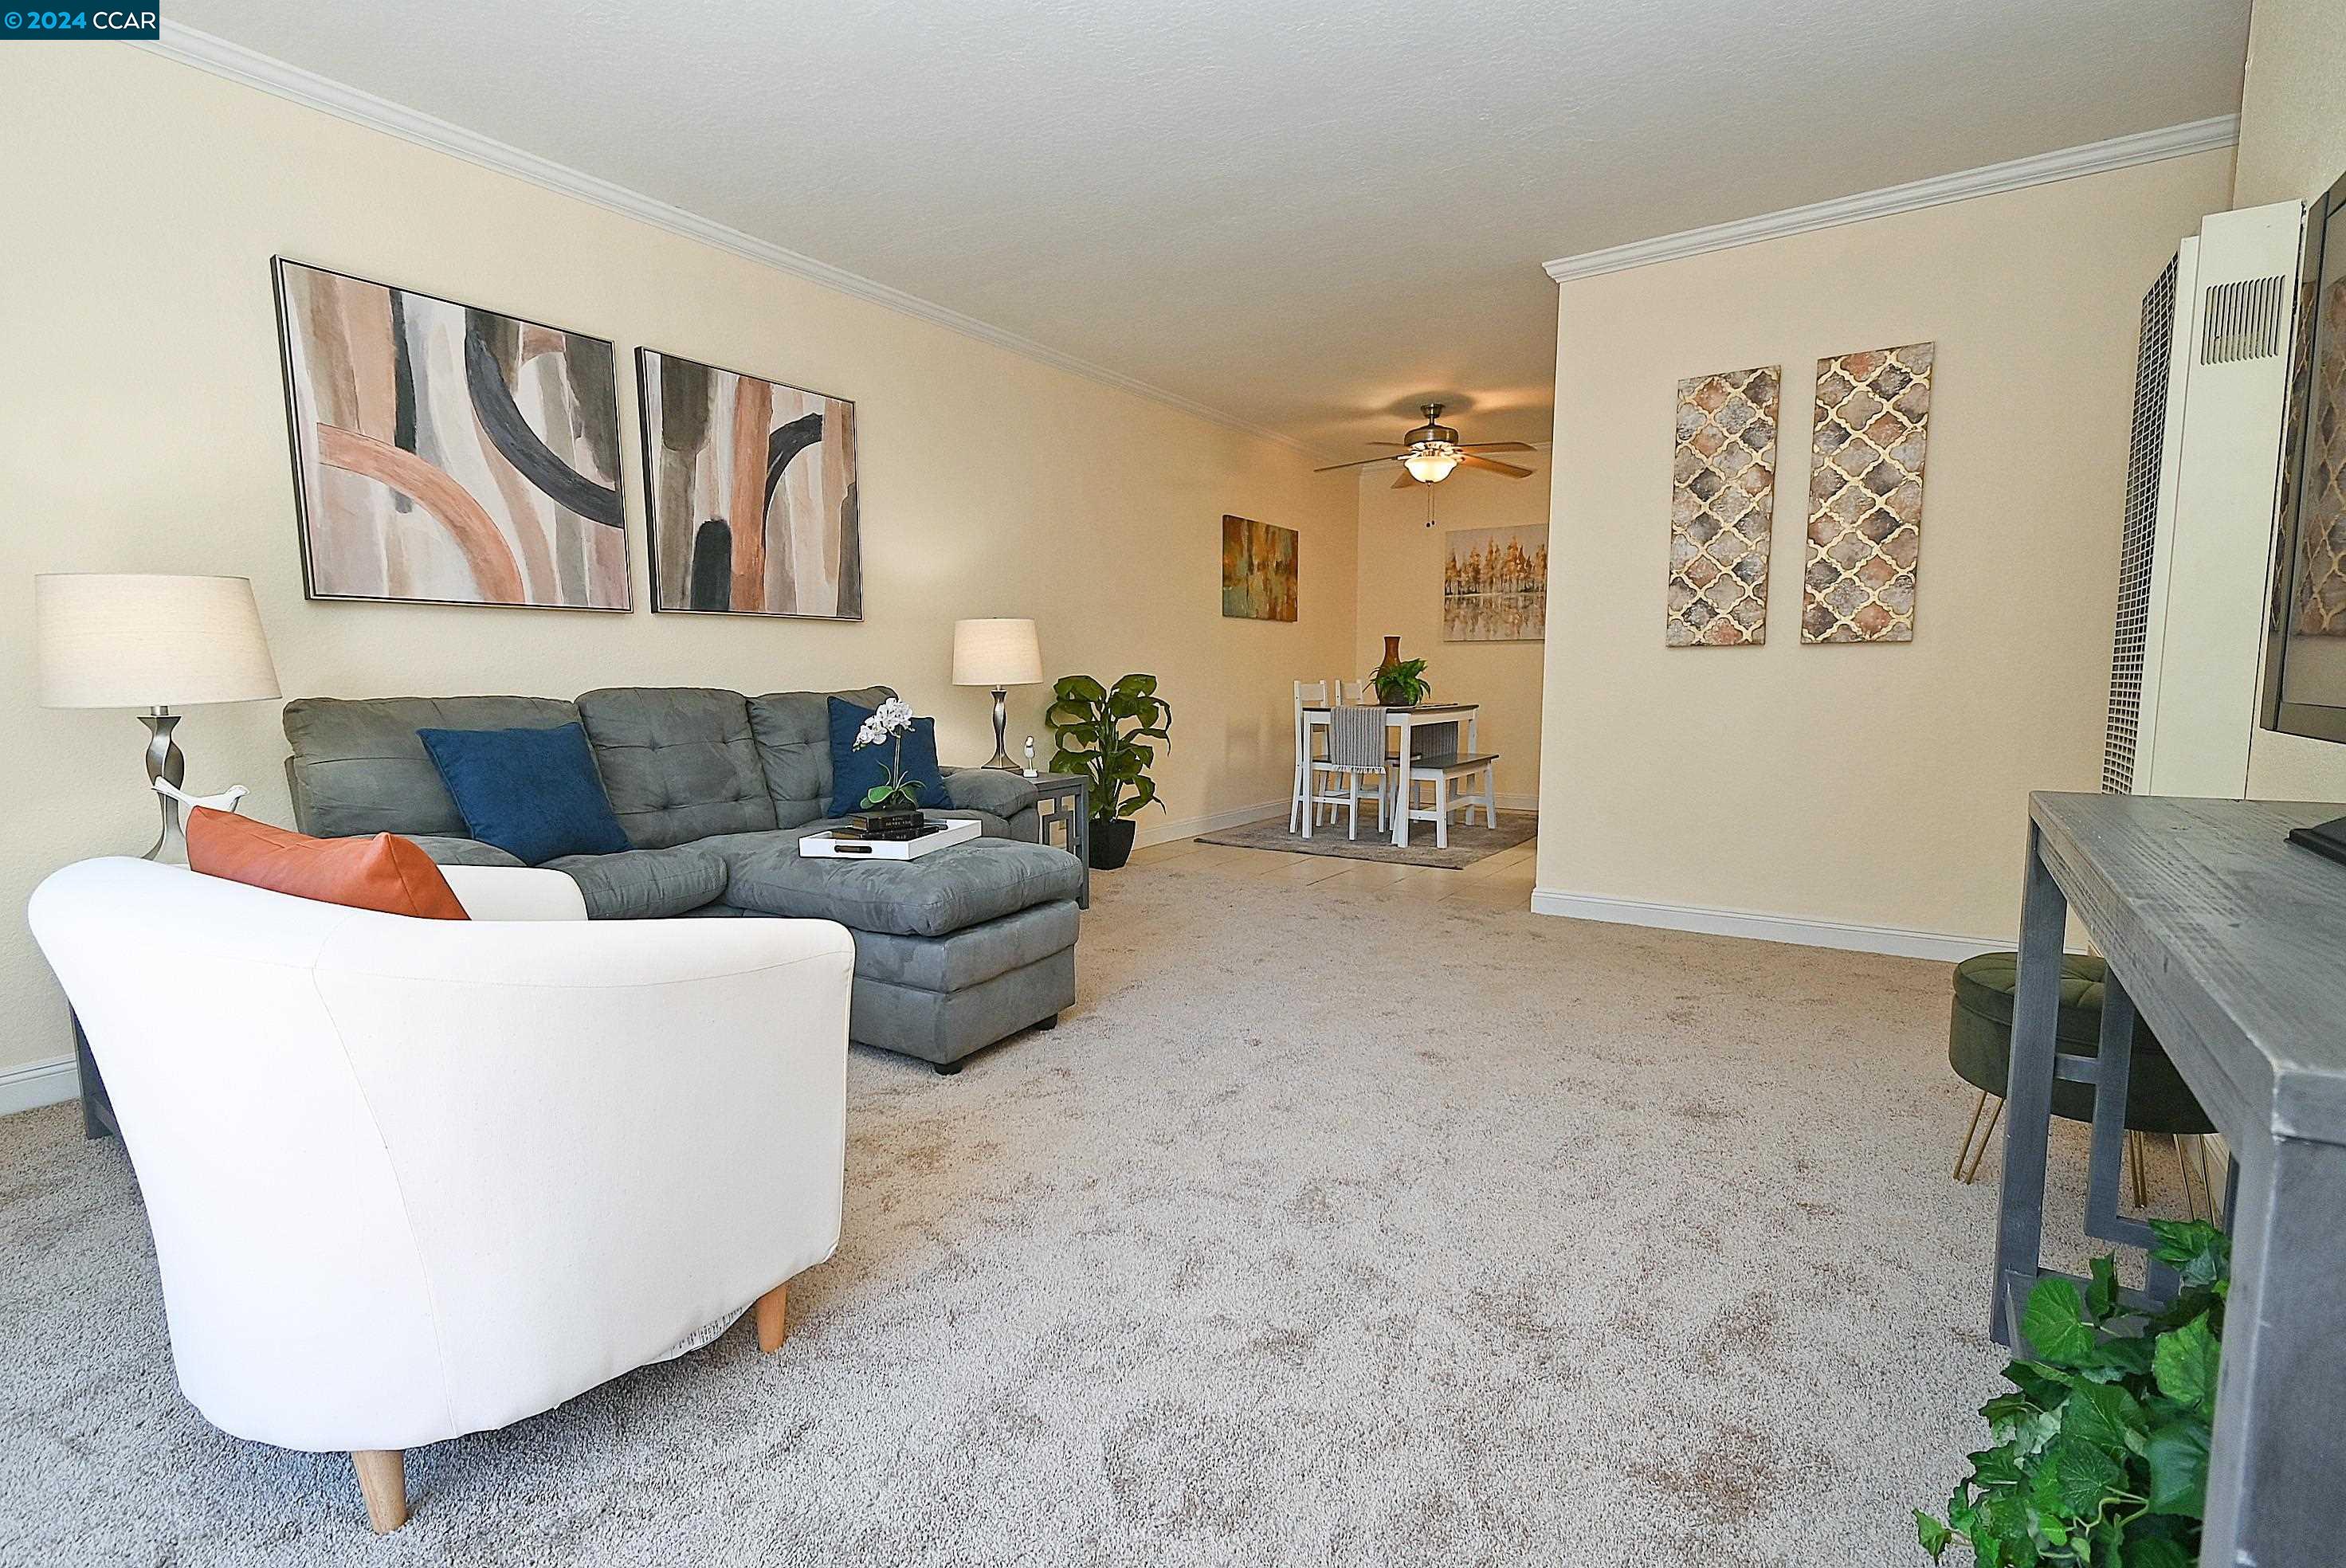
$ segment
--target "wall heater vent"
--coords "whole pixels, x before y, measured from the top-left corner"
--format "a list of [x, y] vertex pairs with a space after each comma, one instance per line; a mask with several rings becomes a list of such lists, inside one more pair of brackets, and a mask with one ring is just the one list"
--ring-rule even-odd
[[2282, 442], [2304, 219], [2301, 202], [2212, 214], [2186, 239], [2142, 300], [2101, 780], [2106, 792], [2242, 799], [2258, 715]]
[[2173, 258], [2143, 300], [2121, 548], [2119, 588], [2102, 781], [2106, 792], [2128, 793], [2132, 790], [2165, 442], [2178, 262]]
[[2217, 284], [2208, 289], [2203, 315], [2202, 364], [2220, 364], [2267, 359], [2281, 354], [2290, 317], [2290, 277], [2275, 275]]

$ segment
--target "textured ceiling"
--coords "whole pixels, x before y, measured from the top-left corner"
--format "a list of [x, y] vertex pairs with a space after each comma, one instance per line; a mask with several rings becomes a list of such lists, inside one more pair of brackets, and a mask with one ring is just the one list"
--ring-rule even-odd
[[1343, 456], [1398, 433], [1423, 396], [1444, 396], [1469, 440], [1546, 436], [1554, 351], [1548, 259], [2237, 110], [2249, 0], [1949, 0], [1925, 6], [1851, 0], [1493, 0], [1443, 7], [1382, 0], [973, 0], [484, 5], [474, 0], [172, 0], [171, 19], [624, 186]]

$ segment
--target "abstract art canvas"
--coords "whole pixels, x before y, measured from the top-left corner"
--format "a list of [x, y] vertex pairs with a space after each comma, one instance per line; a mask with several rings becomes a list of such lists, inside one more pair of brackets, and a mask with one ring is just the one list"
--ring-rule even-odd
[[612, 343], [608, 341], [280, 259], [274, 264], [299, 524], [310, 597], [624, 611], [631, 606]]
[[1544, 639], [1549, 528], [1543, 525], [1448, 531], [1443, 598], [1443, 640], [1449, 642], [1533, 641]]
[[1781, 367], [1770, 366], [1687, 378], [1678, 383], [1669, 565], [1666, 599], [1666, 647], [1764, 645]]
[[851, 402], [651, 350], [638, 350], [638, 366], [655, 610], [861, 620], [862, 602], [854, 404]]
[[1228, 514], [1222, 518], [1222, 614], [1225, 617], [1293, 622], [1298, 618], [1299, 536], [1297, 531]]
[[1818, 361], [1802, 640], [1807, 644], [1912, 641], [1925, 453], [1935, 345], [1928, 342], [1842, 355]]

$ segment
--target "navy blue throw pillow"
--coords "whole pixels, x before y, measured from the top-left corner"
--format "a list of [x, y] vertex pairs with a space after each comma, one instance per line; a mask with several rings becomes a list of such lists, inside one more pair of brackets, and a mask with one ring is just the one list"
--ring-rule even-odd
[[428, 728], [416, 731], [474, 839], [504, 850], [533, 867], [566, 855], [620, 852], [632, 847], [610, 807], [582, 728], [576, 722], [554, 728], [467, 730]]
[[[858, 749], [855, 746], [856, 733], [874, 711], [834, 696], [827, 699], [833, 784], [829, 811], [833, 818], [845, 817], [865, 809], [862, 802], [867, 791], [884, 785], [896, 751], [895, 740]], [[933, 718], [918, 718], [902, 737], [901, 769], [918, 792], [918, 805], [940, 809], [950, 804], [937, 756]]]

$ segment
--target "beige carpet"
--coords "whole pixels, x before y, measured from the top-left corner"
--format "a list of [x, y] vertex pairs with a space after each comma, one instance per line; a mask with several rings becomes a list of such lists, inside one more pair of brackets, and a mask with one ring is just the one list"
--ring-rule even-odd
[[[853, 1059], [847, 1232], [838, 1257], [793, 1286], [793, 1338], [778, 1357], [757, 1356], [745, 1327], [677, 1363], [629, 1375], [532, 1421], [412, 1454], [413, 1523], [386, 1542], [369, 1536], [346, 1461], [240, 1443], [207, 1427], [176, 1394], [144, 1220], [117, 1144], [83, 1145], [69, 1105], [0, 1120], [0, 1563], [12, 1564], [1275, 1563], [1864, 1564], [1917, 1563], [1907, 1511], [1944, 1498], [2002, 1359], [1982, 1334], [1994, 1192], [1947, 1179], [1969, 1097], [1943, 1070], [1943, 966], [1532, 917], [1494, 875], [1486, 900], [1424, 898], [1421, 882], [1466, 874], [1362, 867], [1392, 881], [1292, 883], [1270, 856], [1186, 847], [1098, 880], [1081, 948], [1082, 997], [1057, 1033], [1020, 1037], [954, 1078], [863, 1052]], [[2073, 1213], [2083, 1138], [2065, 1135], [2053, 1156]]]

